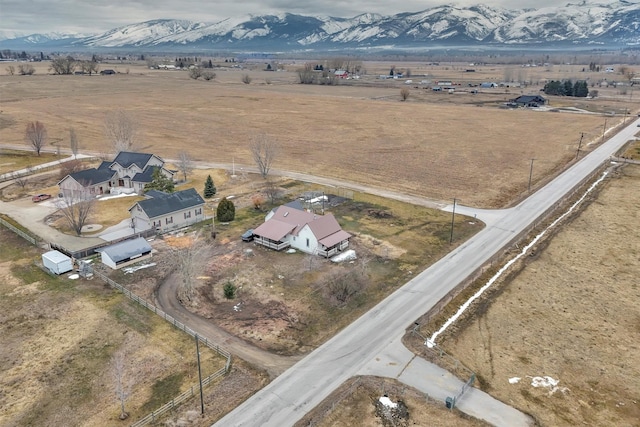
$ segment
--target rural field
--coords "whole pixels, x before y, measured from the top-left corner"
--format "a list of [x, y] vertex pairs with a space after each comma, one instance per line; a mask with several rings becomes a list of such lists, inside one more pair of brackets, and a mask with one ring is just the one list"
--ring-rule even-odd
[[[638, 219], [640, 197], [636, 190], [640, 182], [640, 166], [630, 164], [616, 172], [590, 200], [587, 207], [573, 217], [551, 237], [537, 246], [531, 256], [473, 307], [464, 318], [447, 330], [439, 344], [477, 374], [479, 387], [501, 400], [532, 415], [541, 426], [568, 426], [579, 425], [602, 426], [636, 426], [640, 417], [640, 389], [638, 385], [640, 354], [638, 335], [640, 328], [638, 309], [640, 266]], [[424, 325], [424, 330], [436, 330], [436, 324]], [[456, 300], [449, 305], [454, 309], [463, 301]], [[537, 379], [538, 387], [532, 385]]]
[[[143, 64], [102, 64], [102, 68], [115, 67], [121, 74], [106, 76], [49, 76], [44, 62], [33, 76], [0, 75], [0, 138], [4, 144], [23, 145], [26, 123], [37, 120], [47, 125], [50, 143], [67, 150], [70, 127], [76, 130], [82, 151], [106, 154], [109, 150], [103, 127], [107, 113], [122, 109], [139, 124], [138, 151], [151, 151], [165, 158], [175, 158], [180, 150], [201, 161], [253, 166], [248, 144], [253, 135], [266, 134], [278, 141], [281, 149], [273, 167], [392, 189], [439, 200], [459, 199], [463, 204], [484, 207], [503, 207], [527, 193], [531, 159], [535, 159], [532, 180], [534, 186], [545, 181], [550, 174], [557, 173], [575, 158], [579, 144], [585, 153], [601, 140], [604, 131], [623, 121], [625, 112], [638, 113], [631, 92], [600, 88], [600, 98], [592, 100], [550, 97], [551, 112], [532, 109], [504, 110], [498, 106], [521, 94], [538, 93], [543, 78], [583, 78], [582, 67], [552, 66], [526, 69], [533, 86], [525, 88], [493, 88], [470, 94], [467, 82], [477, 84], [484, 77], [498, 79], [506, 73], [500, 66], [478, 67], [477, 73], [461, 73], [462, 64], [435, 67], [415, 64], [414, 70], [428, 75], [430, 80], [471, 76], [460, 81], [461, 89], [455, 94], [433, 92], [422, 87], [408, 86], [411, 94], [405, 103], [400, 100], [402, 82], [376, 79], [390, 64], [363, 64], [378, 73], [331, 86], [297, 84], [295, 71], [266, 72], [255, 69], [221, 68], [214, 81], [191, 80], [186, 72], [147, 69]], [[242, 84], [243, 74], [251, 72], [251, 84]], [[299, 61], [284, 68], [293, 70], [302, 65]], [[594, 73], [589, 78], [614, 78]]]
[[[388, 294], [482, 228], [482, 223], [459, 215], [452, 224], [450, 214], [354, 191], [294, 181], [274, 173], [271, 180], [278, 191], [278, 199], [268, 202], [264, 181], [255, 174], [249, 143], [253, 136], [266, 133], [280, 144], [274, 168], [388, 189], [435, 200], [487, 208], [507, 207], [526, 197], [530, 177], [534, 189], [594, 148], [608, 133], [640, 112], [632, 89], [600, 88], [598, 99], [549, 97], [549, 106], [538, 109], [504, 109], [501, 105], [521, 94], [538, 94], [545, 81], [555, 79], [623, 80], [623, 76], [583, 71], [584, 65], [556, 65], [526, 69], [516, 65], [482, 65], [467, 73], [470, 64], [363, 62], [363, 77], [333, 85], [298, 85], [296, 71], [305, 61], [282, 63], [283, 71], [267, 72], [259, 61], [215, 69], [217, 76], [213, 81], [191, 80], [186, 72], [148, 69], [143, 62], [101, 64], [119, 72], [110, 76], [49, 76], [44, 62], [33, 76], [0, 75], [0, 148], [23, 146], [26, 123], [37, 120], [47, 125], [51, 152], [69, 152], [69, 128], [76, 129], [82, 152], [112, 156], [103, 125], [107, 114], [120, 109], [136, 121], [139, 132], [135, 150], [157, 154], [171, 162], [183, 151], [212, 168], [195, 170], [184, 185], [202, 191], [205, 175], [213, 175], [220, 196], [232, 196], [238, 209], [235, 221], [216, 225], [217, 239], [209, 239], [211, 223], [153, 241], [156, 266], [128, 274], [118, 270], [110, 275], [143, 297], [154, 301], [160, 288], [170, 281], [176, 252], [198, 235], [208, 257], [198, 265], [198, 282], [190, 299], [180, 301], [187, 309], [258, 348], [285, 356], [299, 357], [321, 344]], [[534, 417], [542, 425], [632, 425], [638, 417], [638, 363], [637, 268], [640, 264], [637, 251], [638, 165], [626, 165], [570, 225], [540, 247], [516, 276], [503, 284], [443, 341], [442, 346], [478, 374], [477, 386]], [[131, 363], [144, 367], [128, 401], [134, 421], [195, 383], [192, 341], [98, 282], [51, 279], [31, 265], [39, 254], [0, 228], [1, 330], [5, 346], [0, 351], [2, 381], [0, 425], [57, 425], [63, 419], [71, 425], [117, 425], [120, 405], [114, 397], [109, 361], [120, 348], [131, 348]], [[337, 192], [341, 202], [327, 208], [353, 237], [351, 244], [360, 259], [344, 266], [301, 254], [280, 254], [240, 241], [240, 233], [261, 223], [270, 208], [310, 191]], [[380, 425], [373, 403], [383, 392], [408, 404], [411, 425], [482, 426], [481, 422], [447, 410], [417, 392], [389, 380], [363, 378], [346, 384], [325, 403], [333, 408], [321, 425]], [[208, 425], [268, 382], [268, 374], [238, 360], [230, 375], [205, 391], [206, 417], [199, 418], [199, 401], [191, 400], [165, 421], [167, 425]], [[0, 195], [4, 201], [22, 200], [37, 192], [57, 193], [55, 173], [34, 178], [26, 188], [6, 187]], [[106, 201], [91, 221], [106, 228], [125, 218], [133, 199]], [[529, 80], [531, 86], [485, 89], [472, 95], [469, 84], [509, 79]], [[31, 165], [25, 158], [1, 155], [0, 173]], [[436, 93], [420, 80], [460, 82], [455, 93]], [[412, 84], [380, 78], [392, 66], [412, 72]], [[530, 377], [547, 375], [560, 381], [555, 388], [532, 388]], [[223, 289], [229, 282], [238, 289], [234, 299], [225, 298]], [[207, 370], [214, 372], [225, 362], [211, 355]], [[638, 157], [637, 145], [624, 152], [625, 157]], [[204, 207], [208, 216], [214, 212], [215, 199]], [[411, 92], [404, 103], [399, 93], [404, 87]], [[262, 195], [263, 205], [254, 209], [255, 195]], [[37, 373], [24, 388], [26, 371]], [[449, 244], [450, 226], [456, 226], [453, 245]], [[68, 233], [61, 219], [51, 224]], [[78, 391], [73, 384], [92, 384]], [[54, 403], [67, 409], [56, 413]], [[231, 164], [239, 175], [230, 177]]]

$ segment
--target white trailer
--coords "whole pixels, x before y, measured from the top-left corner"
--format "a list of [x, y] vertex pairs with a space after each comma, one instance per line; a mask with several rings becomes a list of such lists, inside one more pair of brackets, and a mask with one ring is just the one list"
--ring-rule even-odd
[[48, 270], [57, 275], [59, 275], [73, 270], [73, 264], [71, 258], [56, 250], [52, 250], [43, 254], [42, 259], [43, 264]]

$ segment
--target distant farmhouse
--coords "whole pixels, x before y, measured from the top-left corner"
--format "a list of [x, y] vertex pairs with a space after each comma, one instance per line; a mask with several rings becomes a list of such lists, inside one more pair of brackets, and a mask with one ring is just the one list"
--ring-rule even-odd
[[88, 192], [95, 195], [124, 193], [129, 194], [136, 193], [141, 194], [144, 190], [145, 185], [152, 181], [152, 174], [158, 167], [167, 178], [173, 179], [174, 172], [164, 168], [164, 160], [153, 154], [129, 152], [120, 152], [112, 162], [104, 161], [97, 167], [69, 174], [58, 183], [61, 192], [65, 195], [81, 192]]
[[352, 235], [342, 229], [332, 214], [318, 215], [304, 210], [299, 202], [292, 202], [272, 210], [265, 218], [265, 222], [253, 230], [254, 242], [271, 249], [280, 250], [291, 247], [306, 253], [330, 257], [347, 248]]
[[526, 107], [538, 107], [547, 103], [547, 99], [539, 95], [522, 95], [510, 101], [512, 103], [517, 106]]
[[188, 226], [202, 221], [205, 219], [203, 210], [205, 202], [195, 189], [191, 188], [173, 193], [167, 193], [153, 190], [146, 193], [147, 199], [139, 201], [132, 206], [129, 210], [132, 229], [141, 231], [152, 228], [159, 232], [165, 232]]

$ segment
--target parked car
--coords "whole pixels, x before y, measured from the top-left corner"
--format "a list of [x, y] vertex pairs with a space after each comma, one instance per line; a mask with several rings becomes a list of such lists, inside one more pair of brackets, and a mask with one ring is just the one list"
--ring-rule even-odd
[[35, 195], [32, 197], [32, 201], [34, 202], [38, 202], [46, 200], [51, 198], [51, 195], [49, 194], [38, 194], [40, 195]]
[[248, 242], [253, 241], [254, 238], [253, 229], [250, 229], [241, 235], [242, 241]]

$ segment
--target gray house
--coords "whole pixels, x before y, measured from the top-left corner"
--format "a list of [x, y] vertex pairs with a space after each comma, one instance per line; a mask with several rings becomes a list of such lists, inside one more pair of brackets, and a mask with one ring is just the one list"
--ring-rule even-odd
[[205, 202], [195, 189], [189, 189], [169, 194], [157, 191], [152, 192], [153, 197], [135, 203], [129, 210], [131, 217], [131, 224], [134, 229], [147, 229], [152, 228], [159, 232], [164, 232], [188, 226], [202, 221], [205, 219], [203, 210]]
[[112, 193], [142, 193], [146, 184], [151, 182], [153, 173], [158, 167], [167, 178], [173, 179], [174, 172], [164, 168], [164, 160], [153, 154], [129, 152], [121, 152], [111, 161], [103, 161], [98, 167], [69, 174], [58, 183], [62, 193], [67, 194], [80, 191], [85, 191], [96, 195]]

